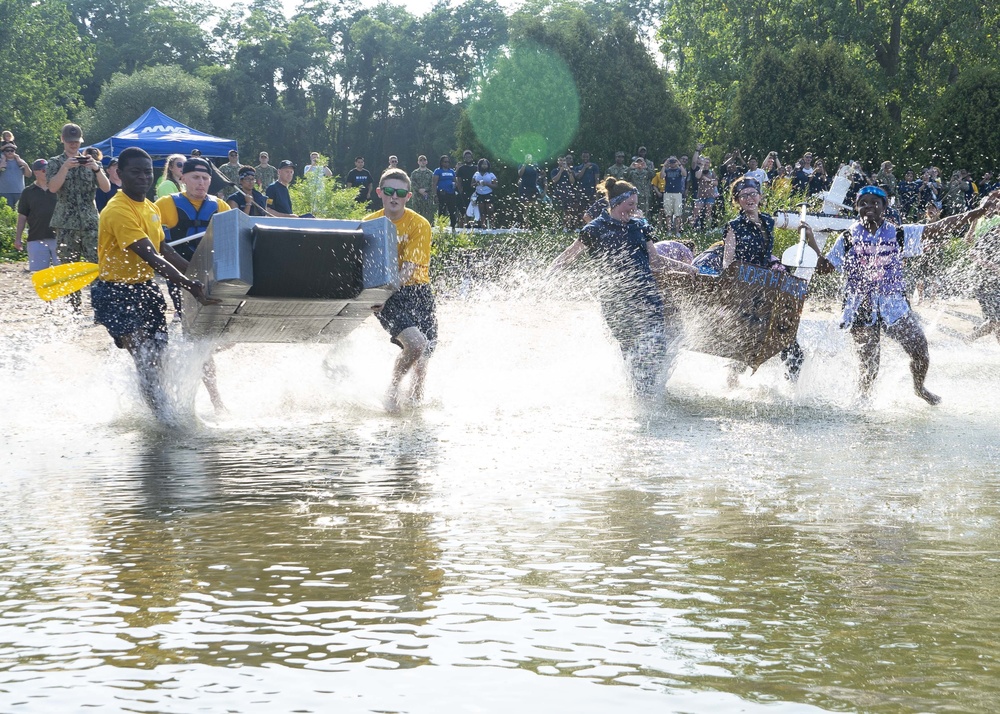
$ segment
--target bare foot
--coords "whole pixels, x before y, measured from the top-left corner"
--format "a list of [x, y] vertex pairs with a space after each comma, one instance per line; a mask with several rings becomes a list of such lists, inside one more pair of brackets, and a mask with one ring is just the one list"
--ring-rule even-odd
[[916, 395], [932, 405], [936, 405], [941, 402], [941, 398], [928, 391], [924, 386], [914, 388]]
[[387, 392], [383, 400], [383, 406], [388, 414], [396, 415], [400, 413], [401, 409], [399, 398], [398, 388], [392, 387]]

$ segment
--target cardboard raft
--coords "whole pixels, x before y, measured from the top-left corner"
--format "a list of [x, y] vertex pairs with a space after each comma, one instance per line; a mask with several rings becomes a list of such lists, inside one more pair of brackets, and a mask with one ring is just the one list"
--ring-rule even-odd
[[735, 262], [719, 277], [700, 275], [694, 277], [676, 274], [664, 279], [662, 285], [669, 301], [674, 303], [684, 327], [686, 349], [744, 362], [754, 370], [794, 341], [808, 288], [808, 282], [783, 271], [776, 271], [740, 262]]

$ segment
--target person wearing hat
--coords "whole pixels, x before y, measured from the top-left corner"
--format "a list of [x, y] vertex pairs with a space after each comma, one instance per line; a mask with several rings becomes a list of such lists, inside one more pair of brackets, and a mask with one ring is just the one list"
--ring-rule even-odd
[[[57, 203], [50, 224], [56, 231], [60, 259], [64, 262], [86, 261], [97, 262], [98, 224], [98, 213], [95, 201], [96, 189], [110, 191], [110, 182], [100, 163], [80, 150], [83, 140], [82, 130], [77, 124], [68, 123], [62, 128], [61, 135], [64, 151], [61, 155], [48, 159], [46, 174], [49, 190], [57, 195]], [[78, 310], [80, 305], [80, 292], [69, 295], [70, 303]]]
[[235, 185], [239, 185], [239, 172], [241, 168], [239, 161], [238, 151], [234, 149], [228, 152], [228, 162], [219, 167], [219, 170], [228, 181]]
[[291, 199], [288, 188], [294, 178], [295, 166], [291, 160], [282, 160], [278, 166], [278, 180], [268, 186], [265, 192], [267, 200], [266, 207], [271, 215], [281, 217], [298, 217], [293, 212]]
[[22, 250], [22, 238], [25, 227], [28, 229], [27, 250], [30, 271], [34, 272], [60, 263], [56, 252], [57, 243], [54, 231], [49, 224], [58, 199], [47, 189], [46, 168], [48, 162], [44, 159], [37, 159], [31, 166], [35, 181], [22, 192], [17, 208], [18, 214], [15, 241], [15, 249]]
[[227, 203], [231, 208], [242, 211], [249, 216], [265, 216], [269, 214], [266, 210], [267, 197], [255, 189], [256, 175], [255, 168], [248, 166], [242, 166], [238, 174], [239, 184], [239, 189], [227, 197]]
[[161, 384], [164, 349], [167, 343], [166, 306], [162, 293], [154, 280], [156, 274], [188, 291], [202, 304], [213, 304], [219, 301], [208, 298], [203, 284], [186, 276], [188, 262], [166, 243], [157, 207], [145, 198], [153, 182], [152, 159], [143, 149], [128, 147], [119, 154], [119, 173], [123, 187], [109, 202], [99, 219], [99, 275], [90, 288], [95, 322], [105, 326], [118, 348], [128, 350], [136, 364], [142, 397], [158, 417], [164, 415], [165, 394]]
[[919, 323], [912, 313], [906, 295], [903, 259], [921, 255], [924, 240], [940, 240], [967, 227], [991, 210], [996, 210], [999, 200], [991, 199], [976, 209], [927, 225], [909, 224], [898, 226], [885, 219], [889, 197], [882, 188], [869, 185], [859, 189], [855, 202], [858, 220], [839, 236], [824, 258], [809, 226], [803, 222], [808, 242], [820, 256], [816, 271], [826, 273], [836, 270], [845, 274], [841, 328], [848, 329], [857, 348], [860, 364], [860, 392], [863, 398], [869, 397], [879, 370], [881, 332], [899, 343], [909, 356], [914, 393], [933, 406], [941, 399], [926, 389], [925, 380], [929, 367], [928, 343]]
[[17, 154], [17, 146], [12, 142], [4, 142], [0, 147], [0, 185], [0, 197], [4, 198], [9, 206], [14, 208], [25, 187], [24, 179], [32, 175], [31, 167]]
[[262, 190], [277, 180], [277, 171], [275, 167], [269, 164], [269, 154], [265, 151], [259, 152], [259, 164], [255, 167], [257, 187]]

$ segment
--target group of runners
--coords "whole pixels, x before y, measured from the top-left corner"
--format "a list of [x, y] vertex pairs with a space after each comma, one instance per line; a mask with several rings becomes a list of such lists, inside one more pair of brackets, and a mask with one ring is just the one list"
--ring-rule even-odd
[[[117, 346], [130, 352], [138, 369], [142, 394], [157, 415], [163, 411], [162, 361], [167, 339], [166, 302], [153, 277], [159, 274], [175, 289], [186, 290], [203, 305], [215, 303], [202, 283], [186, 275], [192, 251], [183, 254], [172, 246], [206, 225], [211, 215], [230, 207], [207, 194], [213, 167], [200, 157], [185, 159], [182, 169], [185, 193], [154, 204], [146, 198], [154, 180], [152, 158], [134, 146], [121, 152], [116, 161], [121, 187], [100, 214], [97, 253], [99, 274], [91, 293], [96, 322], [105, 326]], [[639, 190], [627, 180], [609, 176], [598, 185], [600, 201], [587, 209], [589, 220], [575, 241], [552, 263], [552, 270], [563, 268], [585, 252], [601, 264], [598, 290], [602, 313], [625, 358], [634, 387], [642, 394], [654, 394], [663, 386], [677, 350], [683, 346], [683, 330], [658, 284], [657, 276], [670, 270], [698, 274], [694, 255], [660, 255], [651, 227], [639, 210]], [[985, 215], [1000, 212], [1000, 192], [992, 194], [974, 209], [929, 225], [898, 225], [886, 218], [890, 200], [883, 189], [872, 185], [859, 190], [855, 206], [859, 217], [818, 262], [819, 272], [837, 270], [845, 273], [843, 324], [857, 344], [861, 367], [860, 392], [869, 395], [878, 372], [881, 334], [898, 341], [909, 356], [915, 394], [933, 405], [940, 401], [924, 384], [929, 364], [926, 339], [907, 302], [902, 260], [921, 253], [922, 244], [959, 233]], [[392, 167], [383, 173], [374, 192], [383, 207], [365, 218], [387, 217], [395, 226], [398, 239], [398, 276], [385, 303], [374, 308], [377, 318], [401, 350], [394, 364], [384, 404], [390, 412], [422, 399], [428, 361], [436, 346], [438, 330], [435, 303], [430, 284], [431, 223], [406, 205], [413, 196], [410, 177], [402, 170]], [[740, 214], [727, 224], [720, 252], [722, 270], [736, 260], [769, 269], [782, 270], [773, 257], [774, 219], [759, 210], [762, 185], [747, 175], [734, 182], [730, 196]], [[996, 286], [1000, 281], [982, 283], [985, 321], [976, 334], [997, 333]], [[784, 356], [793, 379], [802, 361], [802, 351], [794, 342]], [[988, 249], [978, 249], [979, 260], [996, 273], [996, 261]], [[205, 381], [215, 404], [214, 368], [205, 371]], [[818, 254], [821, 250], [807, 224], [803, 224], [809, 243]], [[998, 243], [992, 232], [982, 245]]]

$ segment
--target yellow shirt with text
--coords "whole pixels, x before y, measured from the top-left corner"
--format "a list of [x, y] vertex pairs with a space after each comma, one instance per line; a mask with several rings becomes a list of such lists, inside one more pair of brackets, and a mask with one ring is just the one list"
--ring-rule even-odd
[[[402, 268], [402, 262], [414, 263], [417, 267], [412, 276], [405, 284], [410, 285], [430, 283], [429, 268], [431, 249], [431, 227], [427, 220], [415, 212], [409, 209], [404, 209], [404, 214], [399, 221], [392, 221], [396, 229], [398, 244], [398, 255], [399, 267]], [[366, 216], [364, 220], [379, 218], [384, 216], [384, 209]]]
[[128, 248], [134, 243], [147, 237], [158, 251], [164, 238], [159, 212], [153, 203], [145, 199], [141, 202], [135, 201], [119, 190], [109, 201], [99, 218], [98, 249], [99, 280], [122, 283], [141, 283], [153, 279], [155, 273], [150, 265]]

